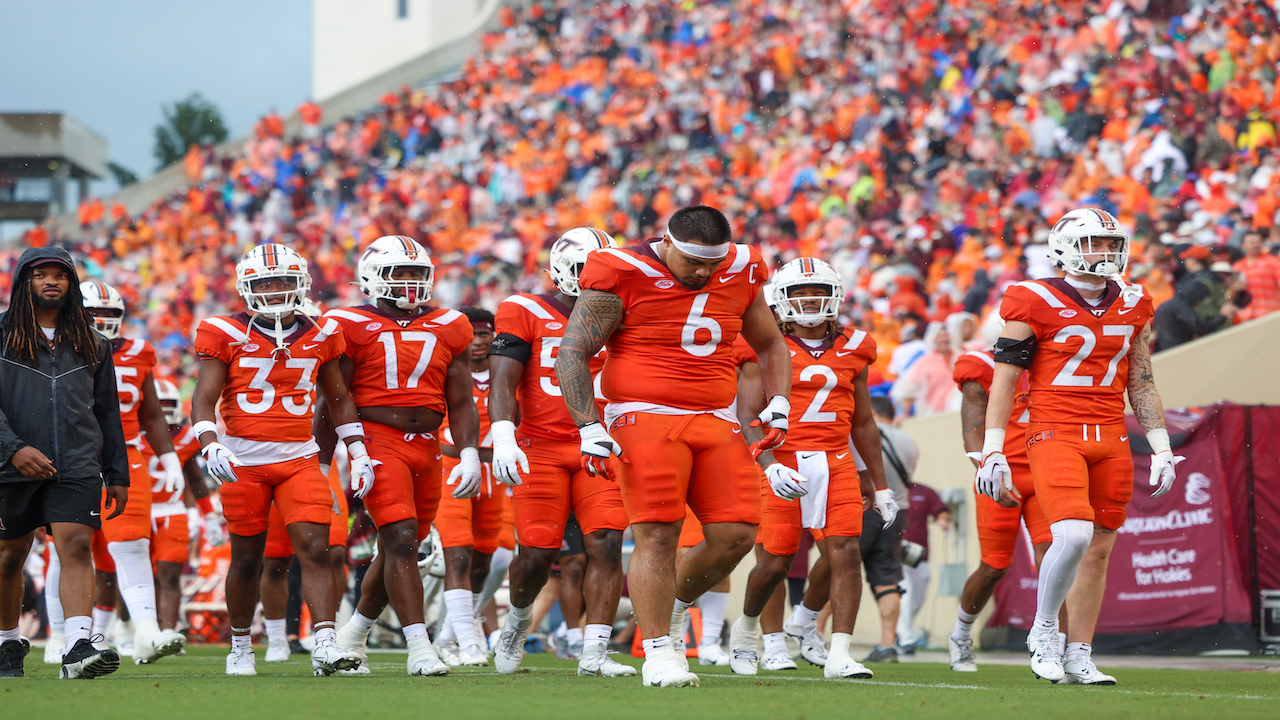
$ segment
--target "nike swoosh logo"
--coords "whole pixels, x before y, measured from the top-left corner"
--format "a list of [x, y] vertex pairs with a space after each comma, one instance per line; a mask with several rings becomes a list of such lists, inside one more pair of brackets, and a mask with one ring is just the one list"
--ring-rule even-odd
[[1119, 437], [1120, 442], [1125, 442], [1129, 439], [1127, 435], [1123, 435]]
[[842, 352], [837, 350], [836, 355], [838, 357], [843, 357], [849, 355], [853, 353], [853, 351], [846, 351]]
[[731, 429], [734, 434], [739, 434], [742, 432], [740, 428], [736, 427]]
[[139, 464], [130, 464], [130, 469], [135, 470], [143, 467], [143, 465]]
[[718, 278], [719, 282], [723, 284], [737, 277], [736, 275], [732, 275], [734, 276], [730, 276]]
[[849, 454], [850, 453], [846, 452], [845, 453], [839, 454], [836, 455], [836, 459], [843, 459], [849, 455]]
[[314, 344], [303, 344], [302, 347], [303, 350], [310, 350], [314, 348], [319, 346], [319, 342]]
[[1120, 310], [1118, 311], [1118, 315], [1124, 315], [1135, 310], [1137, 308], [1131, 308], [1124, 310]]
[[88, 514], [90, 514], [90, 516], [96, 517], [100, 516], [101, 513], [98, 511], [92, 511]]

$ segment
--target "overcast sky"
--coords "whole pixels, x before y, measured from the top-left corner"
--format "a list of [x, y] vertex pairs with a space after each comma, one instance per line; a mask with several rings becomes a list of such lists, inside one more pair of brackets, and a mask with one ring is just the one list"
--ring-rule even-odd
[[[155, 126], [162, 121], [161, 107], [198, 91], [219, 106], [232, 138], [250, 130], [257, 118], [273, 107], [285, 115], [309, 97], [311, 84], [311, 0], [219, 0], [215, 2], [188, 2], [181, 0], [0, 0], [0, 112], [61, 110], [106, 139], [110, 158], [145, 178], [156, 169], [152, 151]], [[94, 192], [105, 193], [115, 188], [114, 182], [95, 185]]]

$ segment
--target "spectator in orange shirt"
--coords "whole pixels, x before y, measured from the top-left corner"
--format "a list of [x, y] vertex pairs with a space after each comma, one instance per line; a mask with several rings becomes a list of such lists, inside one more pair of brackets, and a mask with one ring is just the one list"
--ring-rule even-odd
[[1237, 322], [1253, 319], [1280, 310], [1280, 258], [1263, 251], [1263, 241], [1260, 233], [1251, 231], [1244, 236], [1242, 246], [1245, 256], [1232, 265], [1234, 270], [1244, 276], [1245, 286], [1251, 297], [1250, 303], [1236, 314]]

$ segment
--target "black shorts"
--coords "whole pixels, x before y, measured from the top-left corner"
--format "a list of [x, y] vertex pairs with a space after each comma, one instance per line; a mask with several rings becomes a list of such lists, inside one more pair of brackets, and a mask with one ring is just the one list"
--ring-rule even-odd
[[561, 550], [558, 557], [581, 554], [585, 554], [585, 549], [583, 533], [580, 525], [575, 516], [571, 513], [565, 526]]
[[87, 480], [38, 480], [9, 483], [0, 483], [0, 539], [15, 539], [23, 537], [38, 528], [54, 523], [67, 522], [85, 525], [97, 530], [101, 527], [101, 511], [103, 484], [99, 477]]
[[868, 584], [872, 586], [897, 586], [902, 580], [902, 537], [906, 526], [907, 514], [905, 509], [900, 511], [892, 524], [887, 528], [883, 528], [883, 519], [876, 509], [872, 508], [864, 511], [863, 530], [860, 540], [860, 547]]

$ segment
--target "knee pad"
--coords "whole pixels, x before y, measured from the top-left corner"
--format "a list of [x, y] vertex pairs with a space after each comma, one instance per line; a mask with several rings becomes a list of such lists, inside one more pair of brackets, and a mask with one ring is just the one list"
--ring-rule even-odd
[[1056, 522], [1051, 525], [1051, 530], [1053, 537], [1053, 544], [1062, 544], [1062, 552], [1066, 555], [1077, 558], [1082, 558], [1090, 545], [1093, 537], [1093, 525], [1091, 521], [1071, 519]]

